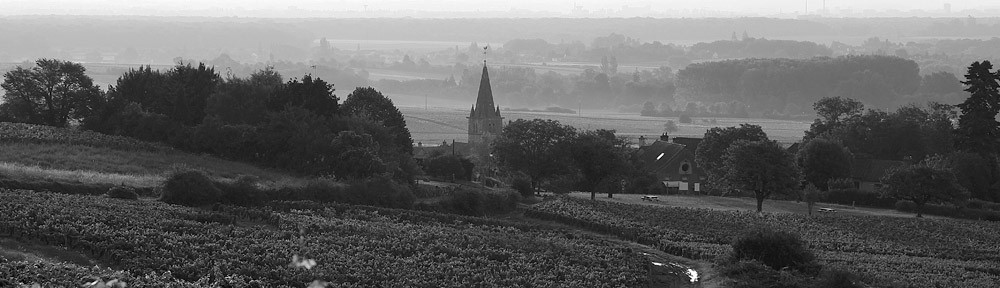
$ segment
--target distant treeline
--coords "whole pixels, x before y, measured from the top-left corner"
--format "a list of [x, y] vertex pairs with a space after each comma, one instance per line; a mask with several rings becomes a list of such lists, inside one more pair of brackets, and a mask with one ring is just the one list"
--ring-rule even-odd
[[522, 61], [531, 60], [543, 62], [552, 59], [568, 59], [578, 61], [606, 61], [609, 56], [622, 63], [648, 62], [661, 62], [673, 67], [682, 68], [694, 60], [705, 59], [752, 58], [809, 58], [819, 56], [831, 56], [833, 52], [830, 48], [813, 42], [784, 40], [772, 40], [748, 37], [745, 33], [740, 39], [736, 39], [736, 32], [733, 32], [732, 39], [712, 42], [700, 42], [689, 47], [670, 43], [666, 44], [656, 41], [642, 43], [637, 39], [615, 33], [595, 38], [587, 50], [581, 42], [554, 44], [542, 39], [516, 39], [506, 42], [503, 46], [504, 56]]
[[[712, 103], [716, 102], [739, 103], [746, 105], [749, 111], [767, 114], [791, 114], [804, 112], [815, 102], [823, 97], [839, 96], [857, 99], [870, 106], [882, 108], [913, 102], [912, 96], [919, 91], [938, 94], [958, 93], [962, 91], [957, 78], [950, 74], [938, 74], [921, 77], [916, 62], [892, 56], [865, 55], [861, 56], [823, 57], [799, 60], [791, 59], [746, 59], [692, 64], [677, 73], [677, 97], [689, 101]], [[934, 81], [944, 77], [946, 81]]]

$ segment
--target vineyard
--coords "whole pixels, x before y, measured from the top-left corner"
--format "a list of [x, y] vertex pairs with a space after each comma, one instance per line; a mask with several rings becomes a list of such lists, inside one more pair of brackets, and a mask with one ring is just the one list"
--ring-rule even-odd
[[945, 219], [921, 219], [886, 217], [826, 215], [811, 218], [807, 216], [781, 213], [759, 215], [749, 211], [719, 211], [704, 209], [668, 208], [563, 198], [536, 204], [525, 214], [530, 217], [556, 221], [609, 234], [614, 234], [630, 240], [656, 247], [666, 252], [691, 258], [716, 259], [729, 253], [731, 243], [742, 231], [755, 226], [767, 226], [796, 233], [809, 243], [822, 264], [847, 270], [859, 274], [864, 282], [879, 287], [993, 287], [1000, 282], [1000, 225], [992, 222]]
[[[279, 202], [256, 208], [221, 206], [208, 210], [170, 205], [154, 201], [135, 201], [24, 191], [0, 190], [0, 236], [64, 247], [89, 255], [105, 268], [0, 260], [0, 286], [38, 283], [44, 286], [77, 286], [84, 277], [122, 280], [134, 287], [303, 287], [317, 280], [328, 282], [330, 287], [634, 287], [646, 282], [646, 264], [639, 253], [584, 234], [473, 217], [336, 204], [320, 204], [309, 202]], [[293, 258], [308, 259], [309, 265], [293, 265]]]

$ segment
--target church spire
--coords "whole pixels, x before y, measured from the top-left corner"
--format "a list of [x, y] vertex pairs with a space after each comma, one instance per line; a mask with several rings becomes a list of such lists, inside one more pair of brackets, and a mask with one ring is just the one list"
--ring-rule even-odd
[[475, 109], [479, 114], [492, 112], [495, 108], [490, 81], [487, 67], [484, 62], [482, 77]]

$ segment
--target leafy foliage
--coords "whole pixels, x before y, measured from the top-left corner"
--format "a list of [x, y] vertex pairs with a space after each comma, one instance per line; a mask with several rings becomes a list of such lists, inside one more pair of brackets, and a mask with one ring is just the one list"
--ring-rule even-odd
[[789, 268], [801, 270], [814, 268], [814, 257], [807, 244], [796, 235], [785, 231], [777, 231], [764, 228], [756, 228], [746, 232], [733, 243], [732, 261], [747, 260], [756, 260], [761, 262], [773, 269], [778, 270]]
[[719, 182], [724, 172], [722, 170], [723, 156], [728, 148], [734, 143], [741, 140], [752, 141], [762, 141], [768, 139], [766, 133], [762, 130], [761, 126], [750, 124], [742, 124], [737, 127], [729, 127], [723, 128], [715, 127], [708, 130], [696, 149], [695, 156], [695, 160], [698, 166], [702, 168], [709, 176], [711, 182]]
[[190, 170], [174, 172], [164, 181], [162, 194], [160, 200], [166, 203], [177, 204], [189, 206], [197, 206], [208, 205], [217, 203], [222, 195], [222, 191], [217, 188], [211, 179], [210, 179], [200, 171]]
[[822, 190], [827, 190], [829, 180], [849, 177], [851, 170], [851, 163], [853, 156], [851, 152], [836, 141], [820, 138], [814, 138], [804, 143], [798, 151], [795, 159], [798, 167], [802, 170], [804, 178], [813, 185]]
[[801, 174], [791, 154], [786, 151], [781, 145], [774, 141], [748, 141], [742, 140], [736, 142], [726, 150], [723, 156], [723, 173], [722, 178], [725, 184], [729, 187], [753, 192], [757, 201], [757, 211], [762, 212], [762, 202], [774, 193], [783, 194], [789, 194], [799, 187], [801, 179]]
[[532, 187], [538, 187], [539, 182], [550, 179], [567, 171], [570, 167], [568, 155], [564, 149], [576, 136], [576, 129], [570, 126], [560, 124], [558, 121], [537, 119], [530, 120], [518, 119], [504, 126], [503, 131], [493, 144], [493, 152], [500, 164], [514, 171], [520, 171], [531, 177]]
[[881, 180], [883, 186], [879, 191], [886, 197], [912, 201], [918, 205], [917, 216], [921, 216], [919, 208], [923, 205], [929, 203], [963, 200], [968, 197], [968, 192], [960, 186], [953, 173], [949, 170], [936, 158], [932, 158], [915, 165], [896, 167], [889, 171]]
[[0, 86], [5, 92], [0, 109], [0, 120], [4, 121], [35, 124], [41, 124], [60, 127], [66, 126], [71, 120], [76, 121], [89, 116], [100, 106], [103, 92], [94, 84], [92, 79], [85, 73], [86, 69], [80, 64], [52, 59], [40, 59], [35, 62], [35, 66], [30, 68], [18, 67], [4, 74], [4, 79]]
[[1000, 72], [991, 72], [992, 64], [988, 61], [972, 63], [969, 67], [963, 83], [968, 87], [964, 90], [972, 94], [964, 102], [958, 105], [962, 112], [959, 118], [959, 127], [956, 132], [958, 136], [957, 143], [960, 148], [964, 150], [985, 155], [996, 155], [997, 140], [1000, 135], [1000, 125], [995, 118], [1000, 111]]

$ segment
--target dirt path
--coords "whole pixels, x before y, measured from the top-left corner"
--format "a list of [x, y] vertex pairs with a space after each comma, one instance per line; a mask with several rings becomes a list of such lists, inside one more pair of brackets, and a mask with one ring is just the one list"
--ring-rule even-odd
[[[628, 247], [646, 257], [649, 263], [650, 271], [647, 287], [701, 287], [708, 288], [723, 287], [724, 279], [716, 273], [714, 264], [707, 261], [690, 259], [672, 255], [649, 246], [621, 239], [615, 236], [603, 234], [553, 221], [541, 220], [523, 216], [523, 210], [528, 206], [523, 204], [517, 211], [497, 217], [501, 219], [539, 225], [552, 228], [574, 231], [617, 244], [623, 247]], [[691, 278], [695, 278], [696, 282], [691, 282]]]
[[93, 266], [98, 264], [96, 261], [82, 254], [60, 247], [28, 242], [24, 242], [4, 237], [0, 237], [0, 257], [13, 261], [40, 261], [52, 263], [67, 262], [83, 266]]
[[[640, 198], [644, 195], [632, 194], [617, 194], [609, 199], [606, 194], [597, 194], [597, 200], [631, 204], [687, 208], [702, 208], [727, 211], [737, 210], [742, 211], [756, 211], [756, 205], [755, 200], [750, 198], [743, 198], [711, 196], [665, 195], [659, 195], [659, 201], [645, 201]], [[849, 205], [822, 203], [815, 203], [812, 215], [819, 217], [828, 215], [815, 211], [820, 208], [831, 208], [837, 211], [833, 215], [872, 216], [900, 217], [913, 218], [915, 214], [893, 210], [862, 207], [853, 207]], [[763, 204], [763, 212], [769, 212], [803, 214], [808, 214], [807, 204], [803, 202], [776, 200], [766, 200]], [[590, 192], [572, 192], [569, 196], [585, 199], [590, 199]], [[927, 218], [943, 218], [939, 216], [923, 215]]]

